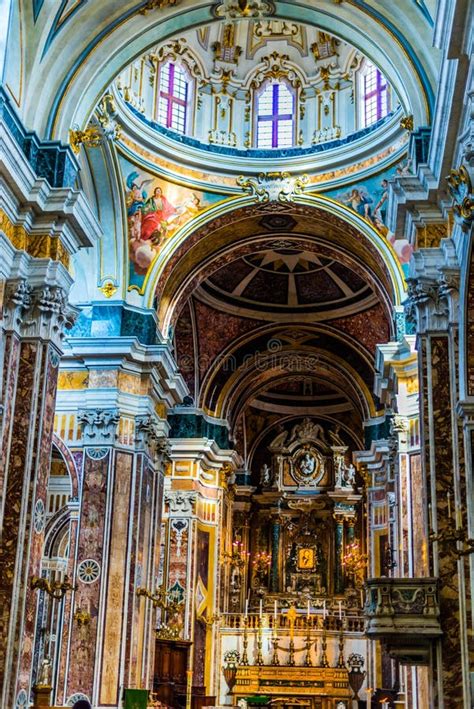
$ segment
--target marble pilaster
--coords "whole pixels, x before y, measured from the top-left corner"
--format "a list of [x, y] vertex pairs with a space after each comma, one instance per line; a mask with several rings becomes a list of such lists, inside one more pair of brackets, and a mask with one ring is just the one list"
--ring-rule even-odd
[[1, 703], [6, 706], [13, 705], [16, 696], [21, 689], [28, 693], [32, 668], [37, 596], [30, 586], [30, 577], [40, 575], [44, 535], [47, 484], [53, 432], [54, 409], [59, 362], [65, 330], [72, 325], [75, 315], [67, 300], [71, 279], [62, 265], [46, 259], [35, 259], [23, 253], [13, 252], [9, 278], [4, 282], [1, 336], [4, 354], [1, 399], [3, 410], [0, 453], [0, 517], [2, 528], [2, 545], [0, 549], [0, 561], [3, 571], [0, 586], [0, 674], [4, 679], [1, 691]]
[[423, 249], [415, 254], [412, 261], [409, 282], [409, 309], [417, 324], [417, 346], [419, 357], [421, 409], [422, 453], [426, 482], [429, 531], [433, 534], [430, 558], [430, 573], [440, 577], [440, 604], [444, 636], [437, 644], [436, 657], [433, 669], [433, 701], [436, 706], [470, 706], [466, 608], [470, 592], [465, 582], [465, 562], [457, 553], [457, 543], [451, 538], [454, 532], [463, 528], [466, 522], [462, 502], [465, 498], [465, 484], [462, 435], [456, 410], [459, 392], [458, 323], [458, 290], [459, 274], [454, 247], [452, 240], [443, 240], [440, 249]]

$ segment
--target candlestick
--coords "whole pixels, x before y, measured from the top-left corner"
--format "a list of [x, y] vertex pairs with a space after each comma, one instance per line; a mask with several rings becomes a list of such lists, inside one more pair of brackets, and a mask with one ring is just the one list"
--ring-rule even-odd
[[[309, 614], [308, 616], [307, 628], [306, 639], [306, 652], [305, 661], [304, 663], [306, 667], [312, 667], [311, 652], [311, 635], [310, 631]], [[308, 609], [308, 614], [309, 612], [309, 607]]]
[[258, 666], [264, 666], [264, 661], [262, 651], [263, 638], [262, 637], [262, 617], [260, 613], [256, 642], [257, 647], [257, 651], [255, 659], [255, 664]]
[[273, 636], [272, 638], [273, 652], [271, 663], [271, 664], [275, 666], [279, 666], [281, 664], [280, 663], [278, 655], [278, 639], [276, 631], [276, 627], [274, 627]]
[[326, 630], [325, 625], [323, 629], [322, 639], [321, 646], [322, 644], [321, 667], [325, 668], [329, 667], [326, 650], [327, 646]]
[[433, 522], [432, 507], [430, 502], [428, 505], [428, 509], [429, 525], [430, 529], [433, 530]]
[[247, 628], [248, 618], [247, 613], [244, 617], [244, 622], [243, 645], [243, 651], [241, 660], [240, 664], [244, 666], [248, 666], [249, 665], [247, 649], [248, 647], [248, 637]]

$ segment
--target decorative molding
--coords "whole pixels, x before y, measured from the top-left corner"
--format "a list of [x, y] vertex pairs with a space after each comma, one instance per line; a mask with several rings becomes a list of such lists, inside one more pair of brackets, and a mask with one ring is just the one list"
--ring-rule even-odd
[[241, 175], [237, 179], [237, 184], [246, 192], [258, 202], [263, 203], [273, 202], [288, 203], [294, 202], [295, 197], [303, 193], [303, 188], [309, 181], [309, 177], [305, 175], [294, 177], [288, 172], [270, 172], [268, 173], [260, 173], [256, 178], [247, 178]]
[[38, 287], [32, 286], [25, 277], [7, 281], [4, 308], [5, 329], [16, 331], [21, 337], [38, 338], [45, 340], [51, 340], [59, 348], [65, 335], [65, 329], [71, 329], [80, 310], [69, 304], [65, 290], [59, 286], [52, 286], [46, 285]]
[[116, 428], [120, 419], [120, 415], [118, 409], [91, 409], [87, 410], [80, 410], [77, 414], [77, 419], [82, 429], [83, 439], [85, 445], [92, 445], [96, 446], [109, 445], [113, 445], [116, 438]]
[[29, 233], [23, 225], [15, 225], [5, 212], [4, 210], [0, 209], [0, 229], [16, 249], [25, 251], [34, 258], [49, 258], [61, 262], [67, 269], [69, 265], [70, 255], [57, 235]]
[[275, 6], [273, 2], [266, 0], [223, 0], [217, 3], [213, 10], [214, 14], [217, 18], [229, 21], [240, 19], [256, 20], [271, 16], [275, 14]]

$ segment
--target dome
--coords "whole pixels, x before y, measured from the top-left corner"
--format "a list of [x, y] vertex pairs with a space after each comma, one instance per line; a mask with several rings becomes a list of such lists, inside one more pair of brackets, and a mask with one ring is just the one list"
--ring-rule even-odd
[[400, 138], [400, 102], [383, 73], [358, 49], [345, 41], [314, 26], [276, 19], [267, 19], [251, 22], [243, 20], [217, 23], [186, 31], [150, 49], [119, 74], [110, 90], [116, 99], [127, 131], [165, 156], [175, 160], [177, 153], [183, 162], [202, 165], [212, 155], [210, 170], [237, 171], [246, 161], [266, 169], [277, 160], [276, 167], [283, 167], [290, 162], [293, 168], [310, 169], [317, 162], [327, 163], [329, 153], [336, 162], [364, 156], [364, 151], [382, 150]]

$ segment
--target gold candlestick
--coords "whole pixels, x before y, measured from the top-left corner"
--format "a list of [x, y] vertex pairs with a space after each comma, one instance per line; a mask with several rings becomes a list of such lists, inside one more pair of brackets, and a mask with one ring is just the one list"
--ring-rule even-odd
[[307, 667], [312, 667], [313, 665], [311, 658], [311, 635], [310, 620], [308, 617], [307, 622], [306, 647], [306, 653], [304, 665]]
[[275, 626], [274, 628], [272, 637], [273, 653], [271, 663], [274, 666], [279, 666], [280, 664], [278, 653], [278, 641], [277, 630]]
[[341, 622], [341, 626], [339, 638], [339, 652], [338, 661], [336, 665], [336, 668], [341, 668], [341, 669], [346, 667], [344, 659], [344, 636], [342, 623]]
[[264, 661], [262, 651], [263, 637], [262, 639], [263, 631], [263, 627], [262, 617], [259, 617], [258, 628], [256, 641], [257, 645], [257, 650], [255, 662], [256, 666], [264, 666]]
[[248, 647], [248, 633], [247, 629], [248, 621], [248, 617], [246, 614], [244, 617], [244, 622], [243, 645], [243, 651], [241, 660], [240, 664], [243, 666], [247, 666], [249, 665], [247, 649]]
[[292, 636], [290, 639], [289, 649], [288, 666], [295, 666], [295, 657], [294, 659], [295, 649], [294, 640]]
[[329, 663], [327, 657], [326, 648], [327, 650], [327, 644], [326, 629], [325, 625], [323, 626], [322, 643], [322, 644], [321, 667], [325, 668], [329, 667]]

